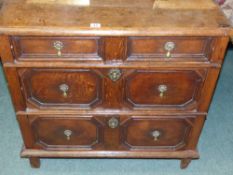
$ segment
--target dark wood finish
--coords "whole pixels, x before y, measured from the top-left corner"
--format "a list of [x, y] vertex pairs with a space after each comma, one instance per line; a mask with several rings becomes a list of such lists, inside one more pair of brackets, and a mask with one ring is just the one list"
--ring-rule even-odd
[[28, 116], [26, 115], [17, 115], [17, 118], [19, 125], [22, 135], [24, 142], [25, 147], [28, 148], [33, 148], [35, 141], [35, 137], [33, 135], [32, 128], [31, 130], [30, 124], [28, 118]]
[[223, 43], [227, 43], [229, 41], [229, 37], [217, 37], [214, 39], [214, 43], [213, 41], [211, 48], [212, 46], [212, 52], [210, 53], [211, 55], [210, 57], [212, 62], [222, 63], [223, 61], [223, 59], [221, 59], [225, 56], [226, 50], [228, 45], [227, 45]]
[[106, 128], [105, 126], [104, 139], [105, 144], [104, 147], [106, 149], [102, 151], [109, 150], [107, 151], [112, 150], [112, 151], [121, 150], [129, 150], [126, 148], [121, 146], [120, 136], [121, 132], [119, 125], [115, 128], [110, 128], [108, 125], [109, 120], [113, 118], [115, 118], [120, 124], [121, 120], [123, 120], [125, 119], [117, 115], [113, 115], [115, 116], [105, 116], [103, 119], [103, 123], [104, 121]]
[[36, 157], [30, 157], [29, 159], [31, 167], [34, 168], [40, 168], [40, 159]]
[[119, 109], [123, 107], [123, 92], [122, 90], [124, 89], [123, 84], [124, 86], [122, 76], [123, 72], [121, 72], [121, 75], [117, 81], [112, 81], [109, 76], [109, 72], [114, 68], [112, 67], [108, 69], [102, 69], [103, 74], [102, 74], [104, 78], [103, 79], [104, 83], [103, 84], [103, 92], [104, 90], [103, 97], [103, 102], [102, 107], [103, 105], [105, 109]]
[[[126, 99], [133, 107], [150, 108], [161, 107], [179, 108], [183, 109], [193, 107], [198, 100], [198, 97], [205, 78], [206, 70], [189, 70], [185, 71], [173, 70], [167, 71], [169, 70], [154, 71], [156, 70], [136, 70], [126, 78]], [[163, 94], [163, 96], [160, 96], [161, 92], [159, 91], [160, 86], [165, 86], [166, 90]]]
[[[72, 157], [66, 150], [72, 150], [76, 157], [136, 157], [141, 158], [145, 157], [168, 158], [186, 158], [182, 162], [182, 168], [188, 165], [186, 159], [190, 160], [198, 157], [185, 151], [189, 150], [196, 151], [197, 144], [203, 127], [207, 110], [215, 87], [221, 64], [218, 61], [217, 64], [208, 63], [201, 69], [197, 59], [192, 66], [185, 66], [186, 63], [192, 61], [180, 62], [180, 66], [171, 62], [164, 61], [163, 67], [156, 66], [140, 69], [142, 65], [147, 66], [145, 62], [139, 64], [139, 61], [135, 61], [135, 67], [130, 65], [125, 64], [124, 67], [119, 66], [115, 67], [111, 66], [119, 63], [123, 65], [125, 51], [129, 48], [125, 45], [120, 44], [120, 47], [126, 47], [118, 52], [108, 49], [113, 47], [106, 44], [107, 41], [119, 43], [127, 40], [124, 38], [108, 38], [103, 40], [105, 43], [100, 43], [101, 47], [108, 51], [101, 50], [105, 60], [109, 67], [95, 66], [81, 66], [73, 68], [60, 63], [63, 66], [59, 68], [55, 63], [49, 65], [44, 68], [40, 67], [38, 62], [38, 67], [28, 60], [21, 63], [4, 63], [5, 71], [14, 70], [17, 75], [12, 75], [8, 73], [5, 75], [15, 78], [20, 79], [19, 85], [20, 93], [16, 94], [20, 96], [22, 88], [25, 96], [18, 98], [27, 102], [27, 108], [32, 109], [36, 108], [39, 110], [17, 110], [20, 125], [26, 148], [21, 155], [27, 156], [42, 157], [48, 156], [61, 157], [54, 152], [47, 153], [46, 151], [56, 151], [61, 152], [64, 157]], [[68, 142], [64, 133], [65, 129], [70, 127], [74, 134], [81, 130], [88, 135], [75, 135]], [[117, 69], [121, 72], [119, 79], [113, 81], [108, 73], [113, 69]], [[113, 117], [119, 121], [120, 126], [113, 129], [108, 126], [108, 121]], [[158, 141], [153, 140], [151, 133], [154, 128], [162, 133]], [[65, 98], [62, 92], [58, 87], [62, 84], [66, 84], [70, 87]], [[158, 88], [159, 85], [167, 85], [167, 90], [161, 98]], [[32, 68], [17, 68], [19, 64], [26, 65], [31, 65]], [[87, 151], [82, 154], [74, 152], [77, 150]], [[60, 108], [65, 109], [64, 111], [56, 111]], [[90, 155], [83, 156], [91, 150]], [[89, 113], [90, 117], [82, 116]], [[150, 155], [144, 151], [150, 150]], [[37, 152], [31, 151], [31, 149], [37, 150]], [[115, 60], [114, 55], [118, 55]], [[68, 114], [76, 115], [74, 117]]]
[[71, 158], [82, 158], [84, 157], [91, 158], [95, 157], [100, 158], [106, 157], [104, 158], [156, 158], [160, 158], [173, 159], [171, 158], [177, 159], [190, 158], [195, 159], [199, 158], [199, 153], [195, 150], [175, 151], [158, 151], [154, 152], [148, 151], [143, 151], [145, 150], [140, 151], [136, 150], [136, 151], [132, 150], [128, 151], [92, 151], [80, 150], [76, 151], [72, 150], [62, 151], [54, 151], [48, 150], [50, 151], [35, 149], [27, 149], [23, 148], [21, 152], [21, 156], [27, 158], [33, 156], [41, 157], [62, 158], [66, 157]]
[[130, 109], [122, 108], [121, 110], [117, 109], [105, 109], [97, 108], [99, 109], [92, 110], [84, 109], [80, 110], [72, 109], [56, 110], [56, 111], [52, 109], [44, 110], [36, 110], [20, 111], [16, 113], [19, 115], [65, 115], [102, 115], [100, 116], [106, 115], [119, 116], [117, 115], [130, 116], [138, 115], [147, 116], [165, 116], [169, 115], [180, 116], [184, 115], [184, 114], [188, 116], [207, 115], [207, 112], [186, 111], [185, 112], [181, 110], [159, 110], [139, 109], [134, 110]]
[[17, 69], [15, 68], [5, 68], [4, 70], [6, 77], [6, 78], [11, 95], [11, 98], [14, 105], [15, 111], [24, 111], [26, 109], [26, 105], [21, 88], [20, 81], [18, 76]]
[[187, 149], [197, 149], [197, 146], [199, 138], [201, 134], [201, 132], [203, 128], [206, 118], [206, 116], [202, 116], [201, 115], [197, 116], [194, 123], [195, 127], [194, 126], [190, 134], [190, 135], [189, 139], [190, 138], [189, 142], [186, 146]]
[[[161, 107], [171, 109], [186, 109], [191, 110], [196, 108], [199, 98], [201, 88], [204, 82], [207, 70], [205, 69], [179, 70], [162, 70], [157, 71], [153, 70], [131, 70], [121, 69], [121, 77], [115, 82], [110, 79], [108, 74], [111, 69], [102, 69], [98, 70], [86, 69], [20, 69], [19, 73], [21, 78], [22, 85], [25, 89], [25, 96], [28, 100], [28, 107], [53, 108], [57, 107], [62, 108], [88, 108], [93, 107], [117, 108], [121, 107], [130, 108], [146, 108], [157, 109]], [[167, 90], [161, 98], [160, 93], [158, 89], [160, 85], [167, 85]], [[67, 92], [67, 96], [64, 96], [60, 88], [61, 84], [66, 84], [69, 88]]]
[[111, 64], [103, 63], [91, 62], [87, 64], [88, 63], [82, 62], [72, 62], [74, 61], [66, 62], [49, 62], [50, 64], [47, 62], [37, 61], [39, 62], [31, 62], [27, 61], [29, 62], [23, 62], [7, 63], [3, 66], [8, 67], [12, 67], [23, 68], [28, 67], [26, 68], [37, 67], [43, 68], [47, 67], [54, 68], [54, 67], [59, 68], [65, 68], [63, 67], [70, 68], [98, 68], [106, 68], [110, 69], [113, 68], [113, 65], [117, 66], [117, 68], [129, 68], [140, 69], [138, 68], [145, 69], [150, 69], [157, 68], [155, 69], [166, 68], [164, 69], [173, 68], [180, 68], [184, 69], [191, 68], [210, 68], [214, 67], [217, 68], [221, 68], [221, 64], [212, 62], [211, 63], [207, 62], [198, 62], [194, 61], [186, 62], [177, 62], [175, 63], [171, 61], [161, 61], [152, 63], [151, 61], [140, 62], [140, 61], [134, 62], [136, 61], [130, 62], [128, 62], [124, 64], [120, 63], [115, 63]]
[[[129, 47], [128, 52], [129, 58], [127, 59], [128, 61], [139, 60], [149, 60], [153, 61], [157, 60], [170, 61], [190, 61], [194, 60], [199, 61], [204, 61], [208, 60], [209, 55], [210, 51], [210, 44], [212, 40], [211, 38], [205, 37], [150, 37], [130, 37], [129, 40]], [[172, 42], [175, 44], [175, 48], [171, 51], [171, 56], [170, 58], [166, 58], [166, 54], [167, 52], [164, 47], [167, 42]]]
[[192, 159], [181, 159], [181, 161], [180, 168], [183, 169], [187, 168], [189, 164], [190, 164]]
[[[200, 158], [196, 147], [202, 131], [223, 61], [229, 38], [233, 33], [228, 21], [218, 7], [212, 0], [181, 1], [156, 1], [126, 0], [118, 2], [111, 0], [104, 1], [92, 0], [88, 6], [80, 6], [79, 2], [66, 0], [55, 2], [44, 0], [0, 0], [0, 55], [23, 139], [25, 145], [20, 155], [29, 158], [32, 167], [40, 167], [39, 158], [48, 157], [72, 157], [147, 158], [172, 158], [181, 159], [181, 168], [186, 168], [192, 159]], [[169, 53], [164, 47], [167, 42], [173, 42], [175, 46]]]
[[213, 93], [215, 89], [217, 81], [219, 76], [220, 70], [219, 68], [210, 68], [208, 71], [208, 73], [206, 79], [205, 84], [202, 89], [202, 95], [200, 100], [199, 107], [198, 106], [199, 111], [208, 111], [209, 107], [211, 103], [211, 101], [213, 97]]
[[[49, 107], [76, 107], [85, 108], [92, 106], [97, 103], [101, 102], [102, 94], [102, 81], [100, 75], [94, 71], [86, 69], [79, 69], [73, 70], [67, 69], [30, 69], [26, 70], [22, 69], [24, 70], [20, 70], [22, 84], [23, 88], [24, 86], [26, 99], [27, 99], [29, 104], [40, 107], [48, 108]], [[61, 86], [64, 85], [68, 87], [67, 91], [65, 96]]]
[[14, 62], [14, 58], [11, 52], [11, 45], [9, 41], [9, 37], [4, 35], [1, 35], [0, 33], [0, 42], [1, 40], [0, 47], [0, 53], [1, 61], [4, 63], [12, 63]]
[[114, 63], [121, 62], [125, 60], [127, 56], [127, 38], [125, 37], [105, 37], [107, 38], [103, 38], [101, 43], [102, 47], [103, 54], [106, 62], [109, 63]]
[[[49, 61], [50, 60], [60, 60], [64, 61], [71, 60], [80, 60], [84, 61], [97, 60], [101, 60], [100, 56], [98, 54], [99, 52], [98, 47], [99, 37], [26, 37], [19, 36], [15, 37], [11, 38], [12, 45], [16, 59], [32, 61], [45, 60]], [[58, 52], [54, 46], [55, 42], [60, 42], [64, 45], [61, 49], [61, 54], [59, 57], [57, 53]]]
[[[80, 117], [70, 117], [72, 116], [66, 117], [49, 116], [39, 117], [34, 116], [30, 117], [30, 121], [33, 134], [35, 139], [34, 148], [40, 147], [47, 150], [52, 149], [50, 150], [69, 149], [91, 149], [99, 144], [102, 144], [103, 140], [103, 127], [101, 122], [94, 118], [90, 116]], [[69, 132], [70, 133], [66, 133], [66, 131]], [[69, 134], [68, 136], [65, 134]]]
[[[193, 126], [194, 118], [175, 118], [163, 117], [159, 118], [149, 117], [151, 118], [145, 117], [141, 117], [136, 116], [131, 118], [120, 125], [123, 129], [122, 138], [122, 142], [127, 145], [130, 149], [145, 150], [149, 149], [154, 150], [152, 149], [167, 150], [182, 150], [186, 145], [188, 141], [187, 139]], [[153, 132], [158, 132], [158, 137], [153, 137]]]
[[[173, 115], [163, 116], [140, 116], [98, 115], [94, 116], [74, 115], [42, 115], [38, 116], [34, 115], [30, 115], [27, 120], [26, 116], [21, 116], [20, 125], [24, 125], [22, 132], [25, 137], [25, 145], [27, 149], [30, 148], [48, 150], [58, 150], [62, 151], [69, 150], [99, 150], [105, 151], [130, 150], [150, 150], [154, 152], [161, 150], [168, 150], [172, 151], [179, 150], [186, 150], [189, 145], [195, 140], [197, 143], [198, 138], [194, 138], [191, 134], [198, 126], [198, 120], [196, 124], [196, 116], [177, 116]], [[110, 127], [109, 122], [113, 119], [117, 120], [118, 124], [114, 128]], [[159, 133], [158, 138], [153, 135], [154, 131]], [[69, 132], [68, 136], [65, 134]]]

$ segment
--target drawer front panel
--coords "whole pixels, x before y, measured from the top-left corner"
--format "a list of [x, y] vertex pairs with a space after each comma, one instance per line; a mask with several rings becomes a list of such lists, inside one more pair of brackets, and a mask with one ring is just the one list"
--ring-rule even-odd
[[206, 70], [185, 70], [181, 71], [177, 70], [164, 71], [144, 70], [136, 70], [127, 77], [126, 78], [126, 87], [125, 94], [127, 102], [136, 108], [152, 108], [156, 107], [183, 108], [194, 105], [198, 101], [198, 97], [203, 83], [206, 75]]
[[37, 116], [28, 116], [31, 130], [34, 140], [33, 148], [39, 149], [50, 150], [88, 149], [95, 150], [132, 150], [136, 149], [155, 150], [168, 150], [172, 151], [179, 150], [185, 150], [192, 138], [191, 132], [195, 125], [195, 116], [139, 116], [97, 115], [93, 116], [73, 115], [43, 115]]
[[131, 149], [167, 149], [176, 150], [184, 148], [188, 140], [188, 137], [191, 130], [194, 122], [194, 118], [189, 117], [185, 118], [176, 118], [172, 117], [170, 118], [164, 116], [160, 118], [146, 117], [140, 117], [136, 116], [138, 117], [133, 117], [128, 120], [121, 125], [122, 129], [122, 142], [126, 145]]
[[15, 56], [20, 59], [23, 60], [40, 60], [38, 59], [45, 60], [57, 59], [60, 60], [84, 60], [82, 61], [89, 60], [101, 60], [101, 59], [98, 54], [99, 52], [98, 46], [99, 38], [97, 37], [13, 37], [12, 39], [14, 50]]
[[24, 88], [25, 95], [29, 105], [40, 107], [74, 107], [87, 108], [91, 107], [97, 103], [101, 101], [102, 95], [102, 80], [100, 76], [95, 72], [91, 70], [85, 69], [74, 70], [62, 69], [28, 69], [26, 70], [21, 70], [21, 76], [22, 84]]
[[68, 116], [64, 117], [58, 116], [48, 116], [38, 117], [34, 116], [31, 120], [31, 126], [36, 142], [36, 147], [40, 147], [44, 149], [67, 149], [71, 148], [84, 149], [91, 149], [97, 146], [103, 142], [103, 128], [102, 123], [93, 117], [89, 116], [81, 117], [72, 117]]
[[179, 60], [185, 61], [196, 60], [204, 61], [207, 60], [210, 50], [210, 44], [212, 39], [207, 37], [133, 37], [129, 38], [129, 56], [128, 60], [141, 60], [139, 59], [146, 60], [144, 59], [152, 60], [161, 59], [166, 61]]

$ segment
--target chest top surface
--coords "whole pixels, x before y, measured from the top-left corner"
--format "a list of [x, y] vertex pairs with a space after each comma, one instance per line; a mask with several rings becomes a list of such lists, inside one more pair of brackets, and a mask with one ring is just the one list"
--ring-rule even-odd
[[178, 34], [182, 35], [186, 34], [195, 35], [227, 35], [229, 30], [229, 23], [217, 5], [211, 0], [164, 0], [92, 0], [0, 0], [0, 33], [35, 34], [47, 34], [51, 33], [60, 35], [61, 34], [79, 34], [84, 35], [88, 34], [99, 35], [167, 35]]

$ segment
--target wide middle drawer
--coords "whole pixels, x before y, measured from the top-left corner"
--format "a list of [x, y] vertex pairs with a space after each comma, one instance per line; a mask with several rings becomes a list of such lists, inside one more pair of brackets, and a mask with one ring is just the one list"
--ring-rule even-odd
[[119, 108], [139, 109], [149, 108], [154, 110], [163, 108], [168, 109], [187, 109], [194, 110], [198, 102], [203, 84], [204, 84], [207, 71], [206, 69], [199, 69], [181, 70], [177, 69], [167, 70], [152, 70], [130, 69], [55, 69], [50, 69], [32, 68], [30, 69], [20, 69], [19, 72], [24, 94], [27, 101], [28, 106], [34, 108], [74, 108], [78, 109], [87, 108], [106, 108], [104, 109]]

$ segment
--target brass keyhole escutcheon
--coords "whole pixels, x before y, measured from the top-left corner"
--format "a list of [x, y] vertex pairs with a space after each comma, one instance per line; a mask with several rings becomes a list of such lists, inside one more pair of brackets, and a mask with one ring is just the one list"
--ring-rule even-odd
[[119, 120], [117, 118], [113, 117], [114, 118], [109, 119], [108, 124], [109, 127], [113, 129], [117, 128], [119, 125]]
[[113, 81], [115, 82], [115, 81], [119, 80], [122, 74], [120, 69], [111, 69], [108, 74], [109, 78]]

